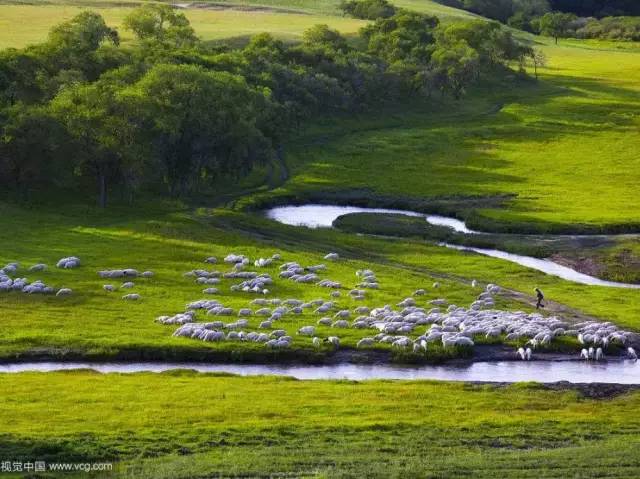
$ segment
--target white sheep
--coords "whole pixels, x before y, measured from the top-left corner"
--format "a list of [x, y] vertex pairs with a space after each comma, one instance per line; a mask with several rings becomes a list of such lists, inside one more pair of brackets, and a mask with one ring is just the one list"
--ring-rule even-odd
[[304, 326], [298, 329], [298, 333], [299, 335], [312, 336], [315, 334], [315, 327], [313, 326]]
[[123, 300], [136, 301], [142, 298], [141, 297], [139, 294], [128, 294], [123, 296], [122, 297]]
[[62, 288], [57, 291], [56, 296], [60, 297], [61, 296], [67, 296], [72, 294], [72, 290], [68, 288]]
[[369, 337], [366, 337], [359, 340], [356, 346], [359, 348], [369, 347], [374, 345], [375, 341], [374, 339]]
[[116, 287], [110, 284], [105, 284], [104, 286], [103, 284], [103, 289], [108, 292], [112, 292], [116, 291]]
[[338, 348], [340, 344], [340, 340], [338, 337], [334, 336], [330, 336], [323, 341], [329, 343], [336, 349]]

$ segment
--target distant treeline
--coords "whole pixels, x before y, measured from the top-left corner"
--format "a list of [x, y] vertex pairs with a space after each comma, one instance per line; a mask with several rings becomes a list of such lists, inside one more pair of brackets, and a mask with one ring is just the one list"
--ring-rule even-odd
[[634, 15], [640, 15], [640, 0], [436, 0], [443, 4], [466, 10], [529, 32], [546, 34], [556, 38], [565, 37], [614, 39], [623, 40], [639, 40], [640, 21]]
[[610, 16], [633, 16], [640, 15], [640, 1], [636, 0], [435, 0], [439, 3], [462, 9], [506, 23], [513, 16], [522, 11], [525, 15], [535, 11], [540, 15], [553, 11], [576, 14], [575, 16], [600, 18]]
[[550, 5], [552, 10], [570, 13], [583, 17], [593, 17], [600, 18], [610, 16], [635, 16], [640, 15], [640, 2], [637, 0], [549, 0]]
[[233, 181], [275, 158], [287, 137], [305, 121], [326, 114], [361, 111], [386, 102], [395, 102], [438, 93], [460, 99], [471, 84], [480, 78], [500, 75], [511, 62], [521, 66], [527, 57], [535, 58], [534, 52], [518, 42], [498, 24], [480, 21], [441, 25], [436, 17], [395, 9], [362, 29], [359, 41], [351, 43], [339, 33], [322, 24], [305, 31], [301, 43], [289, 46], [267, 34], [255, 35], [244, 48], [212, 47], [199, 41], [185, 16], [168, 5], [150, 4], [132, 10], [123, 25], [135, 34], [138, 41], [128, 47], [120, 45], [118, 32], [107, 26], [101, 16], [88, 10], [52, 29], [46, 42], [25, 48], [0, 51], [0, 192], [26, 198], [36, 189], [64, 188], [79, 192], [92, 188], [103, 207], [110, 192], [118, 191], [130, 196], [143, 189], [178, 196], [207, 192], [222, 181]]

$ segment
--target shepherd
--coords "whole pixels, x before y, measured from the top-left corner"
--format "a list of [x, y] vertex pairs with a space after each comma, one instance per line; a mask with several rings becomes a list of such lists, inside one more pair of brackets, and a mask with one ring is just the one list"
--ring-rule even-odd
[[544, 301], [544, 296], [541, 290], [537, 287], [534, 289], [536, 293], [537, 299], [536, 309], [544, 308], [543, 299]]

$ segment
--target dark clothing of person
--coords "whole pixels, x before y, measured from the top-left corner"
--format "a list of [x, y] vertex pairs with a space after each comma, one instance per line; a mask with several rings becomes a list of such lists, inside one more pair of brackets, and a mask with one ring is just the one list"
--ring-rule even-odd
[[544, 299], [544, 296], [542, 292], [538, 289], [536, 289], [537, 296], [537, 300], [536, 309], [539, 309], [544, 306], [542, 303]]

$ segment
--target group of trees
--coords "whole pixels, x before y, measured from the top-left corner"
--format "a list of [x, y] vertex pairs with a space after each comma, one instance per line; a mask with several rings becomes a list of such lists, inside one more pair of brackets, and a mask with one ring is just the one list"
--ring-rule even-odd
[[347, 15], [357, 18], [370, 20], [374, 20], [380, 18], [388, 18], [396, 14], [397, 10], [396, 7], [391, 4], [386, 0], [344, 0], [340, 5], [340, 9]]
[[593, 38], [617, 40], [637, 41], [640, 40], [640, 18], [627, 16], [619, 17], [605, 17], [601, 19], [578, 17], [572, 13], [553, 12], [546, 14], [538, 20], [538, 29], [540, 33], [554, 37], [557, 44], [559, 38], [567, 37], [578, 38]]
[[518, 29], [550, 36], [556, 39], [563, 37], [620, 39], [625, 40], [637, 40], [640, 22], [633, 15], [640, 15], [640, 1], [636, 0], [445, 0], [438, 0], [442, 3], [469, 11], [498, 21]]
[[533, 52], [519, 44], [496, 23], [472, 22], [441, 26], [435, 17], [401, 10], [381, 15], [361, 32], [362, 41], [352, 43], [323, 24], [306, 31], [300, 44], [287, 45], [267, 34], [255, 35], [244, 48], [212, 47], [199, 42], [186, 17], [166, 4], [148, 4], [131, 11], [123, 25], [134, 33], [138, 41], [128, 46], [120, 45], [118, 32], [106, 25], [100, 14], [85, 12], [53, 29], [45, 43], [19, 50], [10, 49], [0, 52], [0, 182], [17, 195], [28, 196], [32, 190], [62, 187], [83, 191], [92, 188], [101, 206], [106, 206], [110, 191], [119, 191], [131, 195], [143, 188], [178, 196], [203, 192], [222, 179], [234, 179], [273, 159], [292, 130], [319, 114], [361, 110], [385, 101], [394, 101], [435, 91], [461, 98], [469, 85], [489, 70], [498, 75], [510, 61], [520, 62]]

